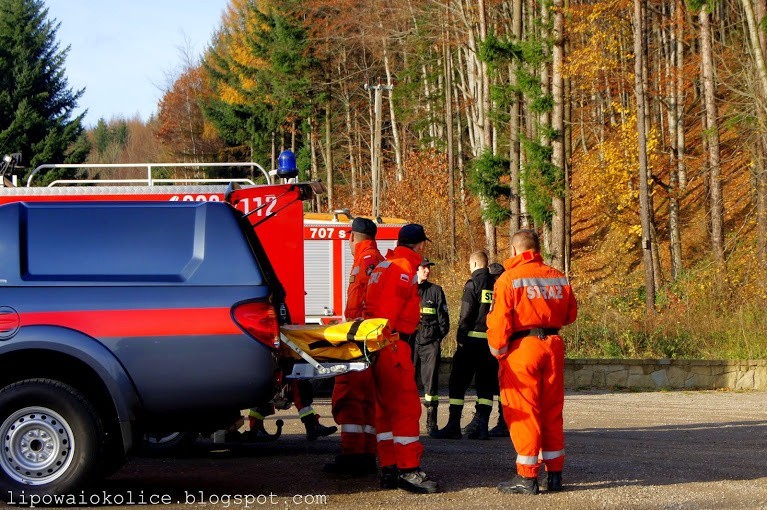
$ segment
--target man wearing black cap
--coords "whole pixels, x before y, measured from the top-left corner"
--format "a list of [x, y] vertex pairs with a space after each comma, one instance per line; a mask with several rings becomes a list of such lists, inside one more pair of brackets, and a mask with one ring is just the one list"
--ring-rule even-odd
[[417, 289], [417, 268], [422, 261], [425, 243], [428, 239], [422, 226], [417, 224], [408, 224], [400, 229], [396, 248], [387, 253], [386, 260], [378, 264], [371, 274], [366, 294], [365, 318], [385, 318], [392, 333], [399, 333], [399, 338], [379, 351], [373, 370], [376, 399], [376, 428], [379, 460], [381, 467], [381, 487], [386, 488], [399, 488], [418, 493], [433, 493], [438, 490], [437, 483], [429, 478], [421, 468], [422, 447], [419, 423], [421, 411], [420, 399], [415, 380], [415, 370], [412, 360], [412, 351], [407, 341], [414, 333], [420, 321], [420, 300]]
[[424, 388], [424, 404], [427, 414], [427, 434], [437, 429], [437, 414], [439, 401], [438, 392], [439, 385], [438, 378], [441, 350], [441, 341], [449, 331], [450, 323], [447, 303], [442, 287], [433, 283], [428, 280], [431, 268], [435, 264], [424, 257], [418, 268], [418, 291], [420, 299], [421, 312], [420, 323], [415, 335], [413, 344], [414, 356], [413, 361], [417, 375], [420, 369], [421, 382]]
[[[341, 427], [341, 455], [337, 456], [334, 463], [328, 463], [323, 470], [329, 473], [359, 476], [376, 472], [376, 444], [374, 387], [371, 369], [360, 372], [353, 372], [335, 377], [332, 399], [332, 412], [335, 420]], [[354, 260], [349, 279], [346, 307], [344, 312], [345, 320], [350, 321], [363, 317], [365, 306], [365, 295], [370, 275], [374, 269], [384, 259], [378, 250], [375, 238], [377, 231], [376, 223], [366, 218], [358, 217], [353, 220], [349, 238], [351, 250]]]

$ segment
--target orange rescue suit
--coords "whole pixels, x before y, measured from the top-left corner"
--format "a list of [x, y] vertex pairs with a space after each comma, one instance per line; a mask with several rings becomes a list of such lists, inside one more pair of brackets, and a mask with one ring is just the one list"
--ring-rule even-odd
[[[397, 340], [379, 352], [373, 368], [376, 399], [376, 427], [380, 467], [395, 466], [402, 470], [419, 468], [423, 447], [419, 439], [420, 435], [419, 424], [421, 409], [420, 398], [415, 381], [415, 370], [410, 347], [406, 341]], [[386, 260], [378, 265], [371, 275], [366, 294], [365, 318], [387, 318], [391, 331], [409, 335], [413, 334], [420, 320], [420, 300], [417, 289], [417, 269], [423, 257], [408, 247], [399, 246], [387, 253]]]
[[[361, 372], [354, 372], [336, 377], [332, 397], [332, 412], [334, 419], [341, 427], [341, 450], [343, 455], [366, 454], [376, 454], [375, 417], [375, 401], [372, 368]], [[376, 240], [370, 239], [354, 243], [354, 260], [349, 279], [346, 308], [344, 314], [346, 320], [352, 320], [363, 317], [365, 305], [365, 294], [369, 278], [375, 267], [384, 260], [377, 247]]]
[[564, 344], [558, 329], [575, 321], [577, 314], [577, 304], [568, 280], [563, 273], [543, 263], [541, 255], [531, 249], [504, 261], [504, 272], [495, 283], [493, 307], [487, 317], [488, 341], [491, 352], [499, 361], [499, 381], [504, 414], [517, 455], [517, 474], [530, 478], [536, 477], [540, 466], [539, 453], [548, 471], [562, 471], [564, 460], [563, 406], [564, 402]]

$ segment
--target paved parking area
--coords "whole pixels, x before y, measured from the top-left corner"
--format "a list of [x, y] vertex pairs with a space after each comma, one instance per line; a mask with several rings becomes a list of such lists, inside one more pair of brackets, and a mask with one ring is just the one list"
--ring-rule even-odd
[[[82, 497], [98, 496], [93, 503], [110, 503], [112, 508], [134, 508], [141, 503], [158, 503], [157, 507], [188, 510], [218, 508], [302, 508], [345, 509], [420, 508], [436, 509], [501, 508], [551, 509], [634, 508], [638, 509], [767, 508], [767, 392], [733, 392], [701, 391], [636, 393], [567, 392], [565, 410], [567, 463], [564, 474], [565, 491], [535, 496], [501, 495], [494, 489], [499, 481], [513, 476], [515, 453], [508, 439], [439, 441], [425, 437], [424, 469], [441, 484], [442, 493], [431, 495], [413, 495], [400, 490], [382, 491], [375, 476], [352, 479], [333, 478], [321, 473], [321, 466], [336, 454], [340, 443], [338, 434], [309, 443], [304, 439], [302, 426], [291, 409], [267, 420], [267, 428], [273, 430], [276, 417], [286, 421], [283, 437], [274, 443], [219, 446], [202, 440], [186, 456], [171, 458], [135, 458], [118, 473]], [[330, 417], [329, 402], [323, 398], [314, 405], [322, 415]], [[463, 424], [469, 421], [474, 403], [468, 399]], [[447, 421], [447, 404], [440, 407], [440, 425]]]

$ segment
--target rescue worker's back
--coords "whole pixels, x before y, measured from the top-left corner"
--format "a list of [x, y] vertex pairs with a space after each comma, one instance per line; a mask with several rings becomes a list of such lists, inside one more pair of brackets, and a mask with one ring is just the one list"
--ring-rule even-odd
[[[497, 351], [504, 351], [512, 332], [538, 327], [553, 328], [557, 329], [575, 321], [577, 314], [577, 306], [569, 282], [564, 274], [554, 268], [544, 264], [540, 253], [527, 251], [515, 257], [506, 260], [504, 264], [505, 271], [498, 279], [495, 285], [493, 309], [487, 318], [488, 328], [494, 330], [488, 332], [488, 341], [491, 348]], [[505, 313], [511, 317], [511, 321], [500, 320]], [[507, 292], [498, 293], [499, 286]]]
[[499, 359], [499, 377], [501, 398], [505, 417], [517, 455], [517, 475], [510, 481], [501, 482], [497, 488], [503, 493], [538, 494], [539, 490], [537, 479], [541, 456], [547, 471], [547, 490], [556, 491], [562, 488], [562, 470], [565, 458], [563, 421], [564, 391], [564, 343], [558, 329], [576, 320], [577, 305], [568, 280], [563, 273], [545, 264], [539, 252], [538, 236], [532, 230], [518, 231], [512, 238], [512, 257], [504, 262], [505, 271], [495, 283], [493, 306], [487, 318], [489, 347], [492, 354]]

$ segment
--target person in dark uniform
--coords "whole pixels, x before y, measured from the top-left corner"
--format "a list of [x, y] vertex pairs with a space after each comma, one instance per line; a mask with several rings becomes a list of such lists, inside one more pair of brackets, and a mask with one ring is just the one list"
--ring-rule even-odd
[[424, 258], [417, 270], [418, 286], [418, 291], [420, 299], [420, 321], [419, 326], [414, 336], [413, 361], [416, 371], [416, 380], [420, 371], [421, 381], [424, 388], [424, 397], [423, 401], [427, 414], [427, 433], [437, 430], [437, 414], [439, 401], [438, 394], [438, 376], [441, 352], [441, 341], [449, 331], [450, 323], [447, 303], [442, 287], [427, 280], [434, 263]]
[[[507, 425], [504, 418], [500, 398], [498, 398], [498, 417], [496, 425], [491, 429], [489, 431], [490, 437], [508, 437], [509, 433]], [[494, 278], [495, 282], [505, 270], [502, 264], [496, 262], [489, 265], [488, 268], [490, 273]], [[496, 378], [496, 385], [494, 389], [494, 395], [499, 396], [500, 392], [498, 381]]]
[[488, 425], [493, 403], [493, 394], [498, 392], [498, 364], [490, 353], [487, 340], [486, 316], [491, 308], [495, 278], [488, 270], [488, 257], [484, 251], [477, 251], [471, 254], [469, 264], [471, 272], [471, 277], [464, 286], [457, 335], [458, 346], [453, 358], [453, 363], [449, 381], [449, 421], [445, 427], [430, 434], [435, 439], [462, 439], [462, 433], [460, 425], [466, 390], [474, 377], [477, 396], [477, 400], [474, 418], [464, 431], [469, 439], [489, 439]]

